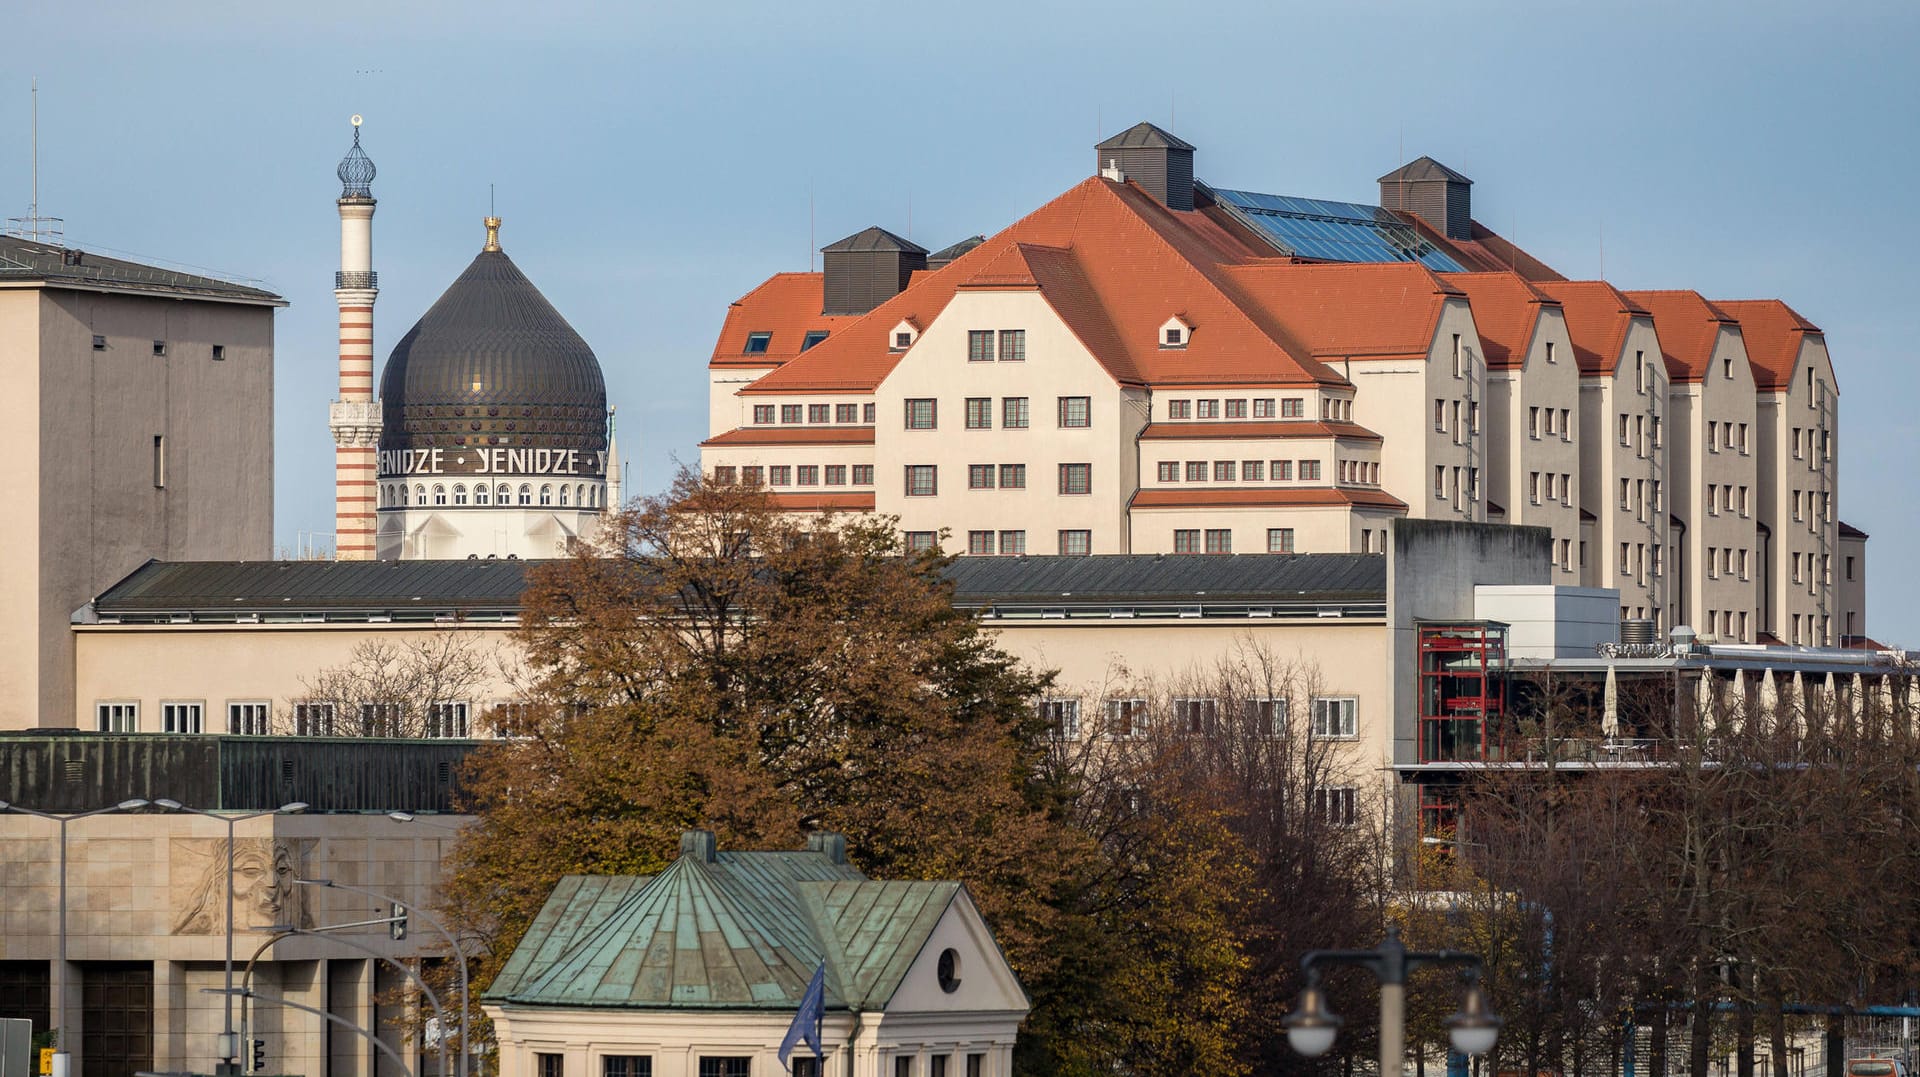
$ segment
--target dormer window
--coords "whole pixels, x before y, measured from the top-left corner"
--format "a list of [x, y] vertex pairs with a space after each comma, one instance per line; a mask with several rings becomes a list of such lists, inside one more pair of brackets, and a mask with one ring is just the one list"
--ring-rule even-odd
[[815, 330], [806, 332], [800, 350], [804, 352], [828, 338], [828, 330]]
[[1191, 339], [1192, 326], [1177, 316], [1162, 324], [1160, 331], [1160, 347], [1176, 349], [1186, 347]]
[[743, 354], [754, 355], [766, 353], [770, 345], [771, 337], [771, 332], [753, 332], [748, 335], [744, 349]]
[[890, 338], [890, 351], [901, 352], [909, 349], [917, 339], [919, 328], [909, 319], [904, 319], [893, 328]]

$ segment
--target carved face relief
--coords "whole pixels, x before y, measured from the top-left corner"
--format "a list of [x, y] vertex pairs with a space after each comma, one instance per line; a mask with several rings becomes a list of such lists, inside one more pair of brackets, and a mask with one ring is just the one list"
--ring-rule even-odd
[[303, 874], [314, 843], [312, 839], [239, 838], [234, 843], [232, 876], [227, 875], [226, 839], [174, 838], [169, 852], [174, 935], [220, 935], [226, 932], [229, 881], [232, 889], [235, 934], [243, 934], [251, 927], [285, 923], [301, 927], [312, 926], [303, 889], [292, 882]]

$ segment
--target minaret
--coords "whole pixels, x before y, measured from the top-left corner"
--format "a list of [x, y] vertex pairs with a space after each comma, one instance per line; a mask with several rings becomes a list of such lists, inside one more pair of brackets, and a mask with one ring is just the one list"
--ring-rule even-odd
[[369, 189], [377, 170], [360, 146], [359, 133], [362, 117], [354, 115], [354, 143], [336, 170], [344, 188], [337, 202], [341, 232], [341, 266], [335, 277], [335, 293], [339, 316], [339, 398], [330, 404], [330, 426], [336, 446], [336, 557], [340, 560], [367, 560], [375, 557], [376, 455], [382, 416], [373, 392], [373, 310], [377, 295], [377, 275], [372, 268], [371, 222], [377, 205]]
[[617, 408], [608, 408], [608, 452], [605, 470], [606, 478], [606, 488], [603, 508], [607, 513], [618, 511], [622, 506], [622, 478], [615, 426]]

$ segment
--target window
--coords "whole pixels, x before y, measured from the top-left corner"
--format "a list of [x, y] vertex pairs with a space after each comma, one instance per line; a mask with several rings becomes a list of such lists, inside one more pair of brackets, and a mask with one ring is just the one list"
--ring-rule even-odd
[[331, 736], [335, 734], [336, 724], [336, 706], [331, 702], [303, 702], [294, 704], [294, 735], [306, 737]]
[[1085, 495], [1091, 493], [1091, 463], [1064, 463], [1059, 466], [1059, 493], [1065, 495]]
[[1620, 445], [1626, 446], [1630, 445], [1629, 432], [1629, 416], [1622, 412], [1618, 418], [1618, 438]]
[[224, 345], [214, 343], [211, 347], [211, 358], [215, 361], [224, 361], [225, 357], [224, 349]]
[[1536, 440], [1540, 438], [1540, 407], [1529, 407], [1528, 429], [1529, 437]]
[[856, 464], [851, 467], [852, 485], [865, 486], [872, 486], [874, 482], [874, 465], [868, 464]]
[[752, 422], [757, 425], [765, 425], [772, 424], [775, 420], [775, 405], [754, 405], [752, 409]]
[[802, 406], [798, 404], [782, 404], [780, 408], [780, 420], [782, 424], [799, 424], [802, 420]]
[[[1570, 410], [1564, 408], [1559, 410], [1560, 420], [1559, 427], [1561, 440], [1566, 441], [1571, 441], [1571, 432]], [[1656, 417], [1653, 422], [1653, 431], [1656, 445], [1659, 445], [1660, 420]]]
[[1205, 552], [1211, 554], [1227, 554], [1232, 552], [1232, 531], [1228, 529], [1207, 529], [1205, 533]]
[[1295, 552], [1294, 528], [1270, 528], [1267, 532], [1267, 549], [1269, 553], [1279, 553], [1290, 554]]
[[869, 425], [876, 423], [877, 419], [877, 404], [873, 403], [866, 403], [862, 405], [862, 422]]
[[796, 484], [802, 486], [814, 486], [819, 484], [819, 465], [797, 465], [796, 470]]
[[[480, 483], [475, 486], [474, 491], [474, 504], [481, 506], [489, 505], [490, 500], [490, 486], [485, 483]], [[720, 469], [716, 468], [716, 472]]]
[[967, 429], [990, 429], [992, 425], [992, 398], [966, 398], [966, 416], [965, 425]]
[[162, 733], [198, 734], [203, 732], [204, 703], [200, 702], [163, 701], [161, 705], [162, 717]]
[[1292, 481], [1292, 460], [1275, 460], [1270, 462], [1271, 480], [1276, 481]]
[[[741, 467], [741, 480], [743, 485], [758, 486], [764, 482], [764, 467], [755, 465], [749, 465]], [[519, 500], [522, 505], [530, 504], [528, 486], [522, 485], [520, 489], [520, 496]]]
[[968, 467], [968, 488], [973, 490], [994, 489], [995, 466], [990, 464], [975, 464]]
[[1179, 481], [1180, 464], [1176, 461], [1162, 461], [1157, 464], [1157, 478], [1160, 483], [1175, 483]]
[[1110, 699], [1105, 702], [1107, 708], [1105, 735], [1106, 739], [1113, 740], [1128, 739], [1144, 731], [1147, 718], [1147, 701], [1143, 699]]
[[1794, 459], [1799, 459], [1803, 458], [1801, 428], [1795, 426], [1792, 430], [1792, 454]]
[[1053, 738], [1063, 740], [1073, 740], [1079, 738], [1079, 700], [1075, 699], [1042, 700], [1039, 706], [1041, 719], [1045, 720]]
[[1192, 401], [1185, 399], [1176, 399], [1168, 401], [1168, 419], [1173, 420], [1186, 420], [1192, 418]]
[[1706, 507], [1709, 515], [1719, 515], [1719, 508], [1718, 487], [1714, 484], [1708, 484], [1707, 488]]
[[1259, 482], [1264, 480], [1265, 461], [1260, 460], [1248, 460], [1241, 463], [1242, 479], [1247, 482]]
[[1164, 345], [1171, 347], [1177, 347], [1182, 346], [1184, 338], [1183, 330], [1177, 327], [1167, 327], [1164, 334]]
[[1185, 734], [1210, 735], [1216, 730], [1218, 701], [1210, 698], [1175, 698], [1173, 702], [1173, 716], [1176, 730]]
[[894, 1059], [894, 1077], [914, 1077], [914, 1057], [910, 1055], [896, 1055]]
[[138, 731], [139, 702], [135, 701], [113, 701], [96, 703], [97, 732], [129, 733]]
[[[701, 1056], [698, 1062], [697, 1077], [751, 1077], [751, 1058], [746, 1056]], [[542, 1073], [538, 1077], [563, 1077], [558, 1074], [550, 1075]]]
[[768, 351], [771, 339], [771, 332], [750, 332], [747, 338], [743, 353], [751, 355], [758, 354], [763, 354]]
[[602, 1055], [603, 1077], [652, 1077], [651, 1056], [637, 1055]]
[[1355, 810], [1357, 791], [1355, 787], [1318, 787], [1313, 790], [1313, 815], [1324, 824], [1336, 827], [1353, 827], [1356, 821]]
[[1058, 399], [1059, 425], [1063, 428], [1086, 428], [1090, 426], [1090, 397], [1062, 397]]
[[974, 556], [982, 556], [994, 554], [994, 532], [987, 530], [974, 530], [968, 532], [968, 554]]
[[1245, 700], [1247, 716], [1258, 730], [1260, 735], [1268, 737], [1281, 737], [1287, 734], [1287, 700], [1283, 697]]
[[913, 342], [913, 335], [911, 331], [902, 330], [894, 332], [891, 350], [896, 351], [903, 351], [909, 348]]
[[1540, 503], [1540, 472], [1530, 472], [1529, 477], [1529, 502], [1536, 505]]
[[999, 331], [999, 362], [1020, 362], [1025, 360], [1025, 331], [1020, 329]]
[[1851, 582], [1856, 579], [1855, 557], [1851, 555], [1845, 556], [1844, 566], [1846, 579]]
[[1723, 378], [1731, 380], [1733, 376], [1732, 360], [1730, 356], [1722, 358]]
[[1223, 482], [1235, 482], [1235, 475], [1236, 465], [1234, 461], [1215, 461], [1213, 468], [1214, 481]]
[[152, 449], [152, 485], [156, 488], [164, 488], [166, 484], [166, 447], [164, 435], [154, 435]]
[[1252, 400], [1253, 417], [1257, 419], [1275, 417], [1275, 400], [1271, 398], [1261, 398]]
[[92, 336], [92, 350], [97, 351], [102, 351], [106, 350], [107, 340], [104, 335], [96, 334]]
[[1299, 460], [1298, 465], [1299, 477], [1301, 481], [1318, 481], [1321, 477], [1321, 460]]
[[1208, 474], [1207, 463], [1203, 461], [1189, 461], [1186, 465], [1186, 476], [1188, 482], [1207, 482]]
[[1281, 403], [1281, 418], [1304, 418], [1304, 398], [1282, 398]]
[[265, 701], [232, 701], [227, 704], [229, 734], [259, 736], [268, 734], [271, 710], [270, 704]]
[[1313, 736], [1319, 738], [1352, 738], [1357, 736], [1357, 699], [1350, 697], [1324, 697], [1312, 699]]
[[994, 332], [990, 330], [969, 330], [968, 335], [968, 362], [991, 362], [994, 358]]
[[937, 467], [933, 465], [905, 465], [905, 496], [937, 496]]
[[439, 702], [428, 706], [426, 736], [430, 738], [465, 738], [470, 736], [470, 705], [466, 702]]
[[167, 345], [166, 341], [157, 339], [152, 342], [152, 355], [155, 357], [164, 357], [167, 352]]
[[1026, 464], [1002, 464], [999, 468], [999, 486], [1004, 489], [1025, 489], [1027, 484], [1026, 479]]
[[804, 352], [827, 339], [829, 332], [825, 330], [809, 330], [804, 336], [800, 351]]
[[465, 484], [455, 484], [453, 488], [453, 504], [457, 506], [463, 506], [468, 504], [468, 493]]
[[811, 404], [807, 406], [808, 424], [824, 424], [830, 422], [831, 410], [831, 405], [825, 404]]
[[1058, 554], [1069, 556], [1086, 556], [1090, 554], [1091, 536], [1090, 530], [1080, 529], [1072, 529], [1058, 531]]
[[1002, 399], [1002, 426], [1006, 429], [1026, 429], [1029, 425], [1029, 412], [1028, 397], [1008, 397]]
[[1219, 401], [1205, 399], [1197, 401], [1196, 417], [1200, 419], [1214, 419], [1219, 417]]
[[[791, 486], [791, 465], [770, 465], [768, 469], [768, 484], [772, 486]], [[542, 504], [546, 504], [546, 488], [542, 486]]]
[[1545, 357], [1547, 363], [1557, 363], [1555, 342], [1549, 341], [1545, 343]]
[[1228, 419], [1245, 419], [1247, 415], [1247, 399], [1229, 399], [1224, 402], [1224, 416]]
[[1444, 466], [1436, 465], [1434, 469], [1433, 494], [1438, 499], [1444, 500], [1446, 496], [1446, 470]]
[[825, 465], [824, 470], [824, 484], [829, 485], [839, 486], [847, 484], [847, 465]]
[[1173, 533], [1175, 553], [1193, 554], [1201, 552], [1201, 531], [1197, 529], [1176, 529]]
[[904, 543], [906, 550], [914, 552], [935, 550], [937, 546], [937, 533], [933, 531], [907, 531], [904, 537]]
[[984, 1054], [978, 1053], [972, 1053], [967, 1056], [965, 1077], [983, 1077], [984, 1067]]
[[432, 493], [432, 503], [437, 506], [443, 506], [447, 504], [447, 494], [445, 486], [437, 483], [433, 488]]
[[835, 423], [850, 424], [858, 421], [858, 405], [847, 403], [835, 405]]
[[1461, 334], [1452, 334], [1452, 351], [1454, 375], [1457, 379], [1463, 377], [1465, 372], [1465, 365]]
[[905, 404], [905, 429], [930, 430], [937, 428], [937, 401], [933, 399], [906, 399]]
[[1022, 556], [1026, 554], [1026, 532], [1022, 530], [1004, 530], [999, 532], [999, 553], [1004, 556]]

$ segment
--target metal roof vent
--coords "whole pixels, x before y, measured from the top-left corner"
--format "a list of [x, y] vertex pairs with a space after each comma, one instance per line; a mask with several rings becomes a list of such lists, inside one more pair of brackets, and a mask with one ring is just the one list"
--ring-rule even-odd
[[913, 272], [928, 268], [927, 250], [911, 241], [878, 227], [869, 228], [822, 248], [824, 315], [865, 315], [905, 289]]
[[683, 832], [680, 843], [680, 853], [682, 857], [690, 857], [704, 863], [714, 863], [717, 856], [717, 838], [713, 831], [704, 829], [694, 829]]
[[1387, 209], [1412, 212], [1450, 239], [1472, 239], [1470, 193], [1470, 179], [1427, 156], [1423, 156], [1379, 178], [1381, 206]]
[[837, 864], [847, 863], [845, 834], [827, 831], [810, 832], [807, 841], [807, 851], [823, 854], [830, 862]]
[[[1122, 182], [1129, 177], [1155, 199], [1174, 210], [1189, 211], [1194, 208], [1194, 147], [1155, 125], [1143, 122], [1099, 143], [1096, 148], [1102, 176]], [[1119, 176], [1108, 176], [1107, 168], [1113, 168]]]

